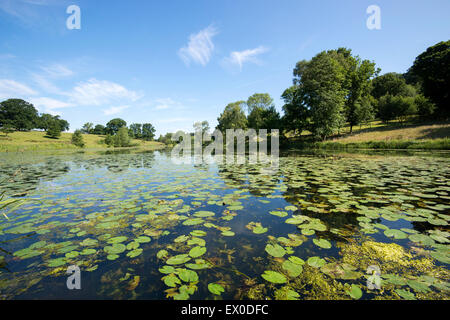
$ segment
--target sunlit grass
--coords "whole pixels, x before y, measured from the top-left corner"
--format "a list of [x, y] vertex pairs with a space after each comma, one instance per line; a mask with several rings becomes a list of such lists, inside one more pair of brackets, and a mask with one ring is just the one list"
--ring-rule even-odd
[[[62, 133], [60, 139], [54, 139], [47, 137], [45, 132], [35, 131], [31, 131], [29, 132], [16, 132], [6, 135], [0, 133], [0, 152], [19, 152], [24, 151], [57, 150], [63, 150], [67, 149], [72, 150], [82, 150], [71, 143], [72, 133]], [[102, 141], [104, 140], [104, 136], [83, 134], [83, 139], [85, 143], [85, 149], [107, 149], [107, 147]], [[158, 142], [137, 140], [133, 139], [132, 144], [139, 148], [151, 150], [164, 148], [164, 145]]]

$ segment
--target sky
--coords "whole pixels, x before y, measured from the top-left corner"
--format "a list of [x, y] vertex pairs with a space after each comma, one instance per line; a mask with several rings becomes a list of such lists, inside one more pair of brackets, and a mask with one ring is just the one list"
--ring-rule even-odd
[[[113, 0], [89, 0], [77, 1], [55, 0], [0, 0], [0, 101], [10, 98], [19, 98], [33, 103], [39, 112], [59, 115], [70, 123], [71, 133], [87, 122], [105, 125], [109, 120], [119, 117], [130, 123], [153, 123], [157, 135], [179, 130], [192, 131], [193, 122], [207, 120], [212, 128], [217, 124], [217, 118], [228, 103], [246, 99], [254, 93], [269, 93], [274, 99], [276, 107], [280, 112], [283, 102], [280, 97], [284, 90], [292, 85], [292, 71], [298, 61], [310, 59], [321, 51], [346, 47], [352, 49], [353, 54], [374, 61], [383, 72], [406, 72], [416, 57], [430, 46], [450, 39], [450, 0], [415, 1], [395, 0], [323, 0], [319, 1], [293, 0]], [[380, 29], [368, 29], [367, 20], [374, 14], [366, 11], [371, 4], [380, 8]], [[80, 19], [73, 19], [74, 11], [66, 10], [73, 5], [79, 6]], [[80, 20], [79, 28], [72, 27]]]

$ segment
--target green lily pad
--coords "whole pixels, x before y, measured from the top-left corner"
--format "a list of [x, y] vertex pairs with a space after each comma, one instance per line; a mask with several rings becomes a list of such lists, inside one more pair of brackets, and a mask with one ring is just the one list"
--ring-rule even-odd
[[314, 256], [316, 257], [312, 257], [308, 258], [307, 263], [309, 265], [312, 267], [316, 268], [320, 268], [326, 264], [326, 261], [324, 259]]
[[181, 254], [169, 258], [166, 262], [169, 265], [177, 265], [185, 263], [190, 260], [191, 260], [191, 256], [190, 258], [187, 254]]
[[196, 282], [199, 280], [198, 275], [195, 271], [190, 270], [186, 269], [179, 269], [181, 270], [176, 270], [178, 271], [178, 275], [182, 281], [183, 280], [185, 282]]
[[294, 278], [300, 275], [303, 270], [302, 265], [295, 263], [289, 260], [285, 260], [282, 265], [282, 268], [287, 271], [289, 276], [293, 278]]
[[267, 270], [261, 275], [265, 280], [266, 280], [273, 283], [278, 284], [286, 283], [287, 281], [286, 277], [282, 274], [278, 272]]
[[267, 244], [265, 248], [265, 251], [272, 256], [275, 257], [279, 258], [284, 256], [286, 254], [286, 250], [284, 248], [277, 244]]
[[212, 293], [216, 295], [222, 295], [220, 294], [226, 290], [219, 284], [215, 283], [214, 283], [209, 283], [208, 286], [208, 290]]
[[352, 284], [350, 289], [351, 290], [347, 292], [352, 298], [357, 300], [361, 298], [363, 293], [360, 287], [354, 284]]
[[197, 246], [193, 248], [189, 251], [189, 256], [193, 257], [191, 258], [196, 258], [201, 256], [206, 253], [206, 248], [202, 246]]
[[326, 249], [330, 249], [332, 245], [331, 244], [328, 240], [324, 239], [313, 239], [314, 244], [322, 248]]
[[384, 233], [387, 237], [391, 237], [395, 239], [405, 239], [407, 238], [407, 234], [400, 230], [392, 229], [387, 229], [389, 230], [385, 230]]

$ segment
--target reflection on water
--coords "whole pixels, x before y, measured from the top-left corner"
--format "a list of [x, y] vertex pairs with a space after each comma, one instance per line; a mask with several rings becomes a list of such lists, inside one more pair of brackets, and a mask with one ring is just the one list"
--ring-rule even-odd
[[[449, 214], [450, 169], [447, 154], [409, 154], [370, 152], [352, 154], [314, 153], [291, 153], [282, 155], [276, 171], [268, 171], [265, 164], [173, 163], [165, 153], [102, 152], [52, 156], [46, 155], [6, 154], [0, 164], [0, 191], [5, 190], [7, 195], [30, 200], [25, 205], [8, 214], [9, 220], [3, 219], [0, 226], [0, 292], [4, 299], [42, 298], [79, 299], [335, 299], [370, 298], [403, 299], [441, 299], [449, 296]], [[82, 273], [82, 290], [69, 291], [66, 287], [66, 270], [69, 265], [79, 265]], [[382, 290], [368, 290], [366, 270], [371, 265], [378, 265], [381, 271]]]

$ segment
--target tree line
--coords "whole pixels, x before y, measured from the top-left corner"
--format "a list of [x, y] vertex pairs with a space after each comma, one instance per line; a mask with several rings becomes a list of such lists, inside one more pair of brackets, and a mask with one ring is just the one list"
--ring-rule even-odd
[[218, 130], [243, 128], [264, 129], [277, 129], [299, 135], [307, 129], [318, 139], [324, 140], [337, 133], [347, 124], [352, 132], [355, 126], [368, 123], [375, 119], [379, 119], [386, 123], [393, 120], [403, 122], [413, 116], [420, 121], [431, 119], [443, 119], [449, 117], [450, 59], [450, 40], [434, 45], [418, 56], [411, 67], [405, 74], [391, 73], [380, 75], [381, 69], [377, 68], [375, 62], [362, 59], [346, 48], [321, 52], [308, 61], [304, 60], [297, 62], [293, 72], [293, 85], [285, 90], [281, 96], [284, 101], [282, 117], [276, 110], [271, 97], [266, 93], [254, 94], [245, 101], [239, 101], [228, 104], [218, 118]]
[[28, 131], [34, 129], [40, 129], [46, 131], [48, 136], [52, 138], [58, 138], [61, 134], [61, 132], [69, 130], [69, 124], [66, 120], [62, 119], [58, 115], [54, 116], [46, 113], [40, 114], [32, 104], [21, 99], [9, 99], [0, 103], [0, 124], [1, 130], [6, 134], [16, 131]]

